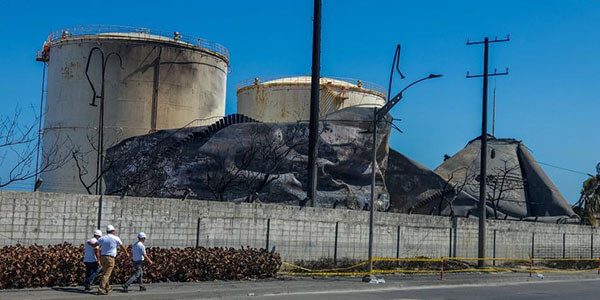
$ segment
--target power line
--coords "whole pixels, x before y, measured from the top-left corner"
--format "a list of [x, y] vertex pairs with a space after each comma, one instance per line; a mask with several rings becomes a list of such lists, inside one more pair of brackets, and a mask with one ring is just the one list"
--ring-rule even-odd
[[[543, 162], [535, 160], [538, 164], [540, 164], [551, 167], [566, 171], [578, 174], [589, 176], [594, 176], [589, 173], [581, 171], [579, 171], [563, 167], [558, 166], [553, 164]], [[492, 146], [491, 148], [495, 150], [496, 152], [500, 152], [506, 154], [511, 155], [513, 154], [496, 148]]]
[[578, 174], [589, 176], [594, 176], [589, 173], [584, 172], [571, 169], [558, 166], [551, 164], [538, 161], [536, 161], [537, 163], [551, 167], [562, 170]]

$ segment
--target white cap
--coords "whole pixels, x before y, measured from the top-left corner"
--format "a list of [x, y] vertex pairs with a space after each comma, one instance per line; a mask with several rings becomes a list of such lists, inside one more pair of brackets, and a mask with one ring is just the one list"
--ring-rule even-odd
[[107, 232], [110, 232], [115, 230], [115, 227], [112, 225], [108, 225], [106, 229]]
[[140, 232], [138, 235], [138, 238], [144, 238], [145, 239], [146, 238], [146, 234], [144, 232]]
[[95, 230], [94, 229], [93, 235], [96, 236], [102, 236], [102, 234], [101, 230], [97, 230], [99, 229]]

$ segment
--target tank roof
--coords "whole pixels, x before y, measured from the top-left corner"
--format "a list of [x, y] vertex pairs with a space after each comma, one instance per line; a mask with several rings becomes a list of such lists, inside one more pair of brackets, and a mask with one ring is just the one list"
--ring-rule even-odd
[[[284, 76], [261, 78], [258, 77], [240, 82], [237, 87], [239, 92], [240, 90], [257, 85], [261, 85], [265, 86], [272, 85], [310, 85], [312, 80], [311, 76], [305, 75], [299, 76]], [[376, 84], [356, 79], [332, 77], [320, 77], [320, 85], [329, 84], [336, 86], [359, 90], [364, 90], [368, 92], [374, 92], [385, 98], [386, 92], [383, 87]]]
[[146, 28], [125, 26], [105, 25], [88, 25], [86, 26], [79, 26], [66, 28], [55, 31], [48, 35], [46, 43], [50, 45], [56, 44], [65, 41], [76, 39], [89, 39], [96, 38], [140, 40], [169, 43], [181, 46], [206, 50], [219, 56], [229, 62], [229, 52], [223, 45], [204, 39], [182, 34], [178, 32], [169, 32], [153, 30]]

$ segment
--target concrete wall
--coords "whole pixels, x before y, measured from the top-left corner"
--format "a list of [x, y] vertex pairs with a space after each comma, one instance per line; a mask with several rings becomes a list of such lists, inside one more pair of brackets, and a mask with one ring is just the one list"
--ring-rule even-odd
[[[181, 247], [200, 245], [205, 247], [224, 246], [238, 247], [242, 246], [265, 247], [269, 235], [269, 248], [275, 247], [286, 262], [307, 259], [334, 258], [337, 226], [337, 258], [367, 259], [368, 212], [360, 211], [306, 208], [267, 204], [226, 203], [210, 201], [143, 198], [120, 198], [106, 196], [104, 200], [102, 226], [112, 223], [125, 243], [134, 243], [136, 232], [143, 231], [149, 235], [148, 246]], [[96, 225], [98, 202], [97, 196], [50, 193], [39, 193], [0, 191], [0, 245], [15, 244], [50, 244], [66, 242], [79, 244], [86, 240]], [[477, 253], [477, 220], [460, 218], [454, 221], [446, 217], [384, 213], [376, 213], [375, 255], [386, 257], [407, 257], [424, 256], [431, 257], [450, 256], [475, 257]], [[529, 258], [533, 250], [535, 257], [563, 257], [563, 240], [565, 257], [596, 257], [600, 255], [600, 236], [598, 230], [585, 226], [503, 221], [488, 221], [488, 257]]]

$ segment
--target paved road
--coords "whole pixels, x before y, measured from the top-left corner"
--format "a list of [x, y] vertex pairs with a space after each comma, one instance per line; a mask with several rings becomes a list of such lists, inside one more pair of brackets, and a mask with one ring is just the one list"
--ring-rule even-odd
[[313, 300], [324, 299], [445, 299], [525, 299], [529, 300], [542, 299], [546, 300], [559, 299], [563, 300], [570, 299], [600, 299], [600, 282], [596, 280], [580, 280], [576, 281], [544, 281], [520, 283], [512, 283], [451, 286], [426, 286], [410, 288], [384, 288], [373, 290], [352, 290], [332, 292], [298, 293], [282, 295], [266, 295], [259, 297], [242, 297], [246, 299], [268, 299], [272, 300], [279, 299], [291, 300], [298, 299], [309, 299]]
[[84, 292], [82, 287], [63, 287], [7, 290], [0, 290], [0, 300], [33, 300], [108, 299], [112, 300], [131, 299], [158, 300], [167, 299], [260, 299], [266, 300], [285, 299], [291, 300], [296, 299], [426, 299], [562, 299], [600, 299], [600, 276], [595, 272], [572, 274], [546, 274], [545, 279], [540, 279], [536, 276], [530, 277], [523, 273], [472, 273], [448, 274], [443, 281], [439, 281], [439, 275], [390, 275], [385, 277], [386, 284], [373, 284], [363, 283], [359, 277], [325, 278], [290, 277], [252, 281], [219, 281], [195, 283], [169, 283], [147, 284], [148, 292], [140, 292], [133, 288], [129, 294], [119, 293], [119, 285], [114, 285], [116, 291], [107, 296], [98, 296]]

